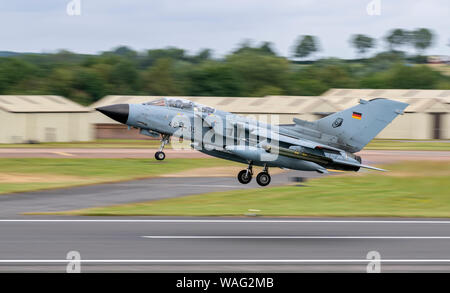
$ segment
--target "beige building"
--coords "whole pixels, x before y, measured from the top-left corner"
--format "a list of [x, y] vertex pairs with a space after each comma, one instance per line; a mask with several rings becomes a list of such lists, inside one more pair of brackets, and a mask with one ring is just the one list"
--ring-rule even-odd
[[[291, 124], [294, 117], [306, 120], [313, 121], [335, 112], [357, 105], [360, 99], [386, 98], [401, 101], [410, 104], [403, 115], [398, 117], [379, 134], [376, 138], [391, 139], [450, 139], [450, 90], [384, 90], [362, 89], [332, 89], [320, 96], [282, 96], [250, 97], [182, 97], [190, 100], [222, 110], [242, 115], [251, 116], [262, 121], [277, 124]], [[96, 138], [136, 138], [145, 139], [146, 137], [138, 134], [136, 130], [126, 131], [126, 127], [97, 112], [92, 112], [92, 121], [95, 126]], [[142, 103], [162, 98], [159, 96], [106, 96], [91, 106], [92, 108], [120, 103]]]
[[[276, 124], [292, 124], [294, 117], [306, 120], [316, 120], [328, 114], [336, 111], [337, 109], [333, 103], [323, 100], [319, 97], [303, 96], [267, 96], [262, 98], [256, 97], [190, 97], [188, 96], [183, 98], [218, 109], [229, 112], [254, 118], [264, 122]], [[147, 139], [148, 137], [140, 135], [137, 130], [128, 130], [127, 127], [98, 112], [93, 112], [91, 121], [94, 125], [96, 136], [98, 138], [128, 138]], [[122, 103], [142, 103], [162, 98], [160, 96], [107, 96], [90, 106], [93, 108]]]
[[417, 90], [413, 89], [409, 90], [391, 89], [331, 89], [325, 93], [320, 97], [333, 103], [341, 110], [356, 104], [359, 99], [386, 98], [403, 102], [410, 104], [405, 110], [405, 114], [398, 117], [379, 134], [376, 138], [397, 139], [450, 139], [450, 90]]
[[91, 109], [81, 106], [65, 98], [58, 96], [30, 96], [8, 95], [0, 95], [0, 143], [53, 142], [88, 141], [93, 139], [93, 132], [92, 132], [89, 117]]

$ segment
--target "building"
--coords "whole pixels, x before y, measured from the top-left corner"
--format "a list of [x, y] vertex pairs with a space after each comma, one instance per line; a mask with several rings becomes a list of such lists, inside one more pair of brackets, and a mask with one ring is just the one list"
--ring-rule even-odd
[[324, 99], [334, 104], [339, 110], [347, 108], [357, 103], [359, 99], [386, 98], [403, 102], [410, 104], [406, 109], [404, 115], [398, 117], [379, 134], [376, 138], [389, 139], [450, 139], [450, 90], [422, 90], [410, 89], [406, 90], [394, 89], [331, 89], [320, 96]]
[[[319, 97], [303, 96], [268, 96], [264, 97], [182, 97], [192, 101], [229, 112], [254, 118], [261, 121], [276, 124], [288, 124], [292, 123], [294, 117], [307, 120], [315, 120], [325, 116], [337, 110], [334, 104], [323, 100]], [[93, 112], [91, 120], [94, 126], [95, 132], [95, 137], [99, 139], [117, 138], [128, 139], [150, 139], [150, 138], [139, 134], [138, 130], [132, 129], [128, 130], [126, 126], [121, 124], [98, 112]], [[122, 103], [142, 103], [162, 98], [161, 96], [107, 96], [90, 106], [93, 108]]]
[[62, 142], [75, 141], [88, 141], [93, 139], [89, 117], [91, 109], [79, 105], [63, 97], [50, 95], [38, 96], [0, 95], [0, 143]]
[[[419, 90], [347, 89], [331, 89], [320, 96], [277, 96], [255, 97], [182, 97], [192, 101], [237, 114], [251, 116], [262, 121], [277, 124], [291, 124], [294, 117], [306, 120], [313, 121], [335, 112], [357, 105], [360, 99], [386, 98], [401, 101], [410, 104], [403, 115], [398, 117], [379, 134], [376, 138], [389, 139], [450, 139], [450, 90]], [[139, 134], [137, 130], [127, 131], [127, 127], [97, 112], [93, 112], [91, 120], [95, 129], [95, 138], [129, 138], [146, 139], [147, 137]], [[162, 98], [159, 96], [106, 96], [91, 106], [92, 108], [120, 103], [142, 103]]]

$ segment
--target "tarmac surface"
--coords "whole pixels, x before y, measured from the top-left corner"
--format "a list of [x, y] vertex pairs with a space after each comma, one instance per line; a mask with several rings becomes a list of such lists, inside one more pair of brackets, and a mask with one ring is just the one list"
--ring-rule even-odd
[[88, 218], [70, 217], [45, 219], [38, 217], [26, 220], [0, 220], [0, 271], [41, 271], [64, 272], [75, 263], [70, 251], [78, 253], [82, 272], [102, 271], [117, 272], [143, 271], [156, 272], [305, 272], [366, 272], [366, 268], [379, 264], [382, 272], [450, 271], [450, 221], [422, 219], [326, 219], [212, 218], [121, 218]]
[[[178, 272], [366, 272], [367, 267], [380, 264], [382, 272], [450, 271], [450, 220], [440, 219], [372, 219], [322, 218], [309, 219], [244, 217], [225, 218], [145, 217], [72, 217], [23, 215], [22, 213], [71, 210], [96, 206], [145, 201], [228, 189], [257, 188], [256, 181], [246, 185], [237, 184], [235, 177], [177, 177], [173, 178], [158, 178], [54, 190], [4, 195], [0, 195], [0, 271], [9, 272], [66, 272], [66, 267], [73, 267], [69, 251], [75, 251], [81, 255], [81, 272], [120, 272], [125, 271]], [[450, 152], [413, 152], [375, 151], [368, 161], [377, 162], [403, 157], [447, 160]], [[273, 185], [286, 184], [293, 178], [303, 178], [320, 174], [305, 172], [287, 172], [273, 176]], [[139, 155], [152, 157], [153, 149]], [[378, 254], [382, 260], [374, 259]]]
[[[81, 255], [81, 267], [83, 272], [322, 272], [365, 272], [368, 265], [380, 264], [382, 272], [450, 271], [450, 220], [432, 219], [376, 219], [320, 218], [310, 219], [243, 217], [228, 218], [160, 217], [75, 217], [22, 215], [26, 212], [59, 211], [112, 204], [172, 197], [219, 190], [258, 187], [254, 181], [247, 186], [238, 185], [232, 177], [178, 178], [159, 178], [47, 191], [5, 195], [0, 196], [0, 272], [66, 272], [66, 267], [73, 265], [69, 251], [75, 251]], [[286, 184], [292, 177], [307, 176], [312, 173], [287, 172], [273, 176], [274, 184]], [[379, 254], [382, 261], [370, 259]]]

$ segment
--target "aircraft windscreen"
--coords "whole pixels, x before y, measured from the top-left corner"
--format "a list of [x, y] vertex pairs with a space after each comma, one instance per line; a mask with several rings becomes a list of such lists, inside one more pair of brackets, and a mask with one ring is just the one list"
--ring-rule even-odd
[[157, 100], [145, 103], [143, 104], [145, 105], [160, 106], [165, 106], [166, 104], [166, 103], [165, 99], [159, 99]]
[[205, 106], [201, 104], [195, 103], [191, 101], [184, 99], [166, 98], [162, 98], [164, 99], [160, 99], [153, 101], [145, 103], [143, 104], [145, 105], [160, 106], [164, 106], [181, 109], [187, 109], [185, 110], [194, 109], [195, 111], [199, 111], [210, 114], [215, 112], [215, 109], [211, 107]]
[[193, 108], [194, 104], [194, 103], [188, 100], [180, 99], [166, 99], [167, 105], [170, 107], [182, 109], [189, 109]]

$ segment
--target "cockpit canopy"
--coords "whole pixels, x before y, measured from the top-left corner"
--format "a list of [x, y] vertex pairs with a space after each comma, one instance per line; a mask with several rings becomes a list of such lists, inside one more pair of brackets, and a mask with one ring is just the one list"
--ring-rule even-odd
[[185, 99], [177, 98], [164, 98], [145, 103], [143, 104], [145, 105], [160, 106], [164, 106], [174, 108], [199, 111], [207, 113], [214, 113], [215, 109], [211, 107], [210, 107], [200, 104]]

